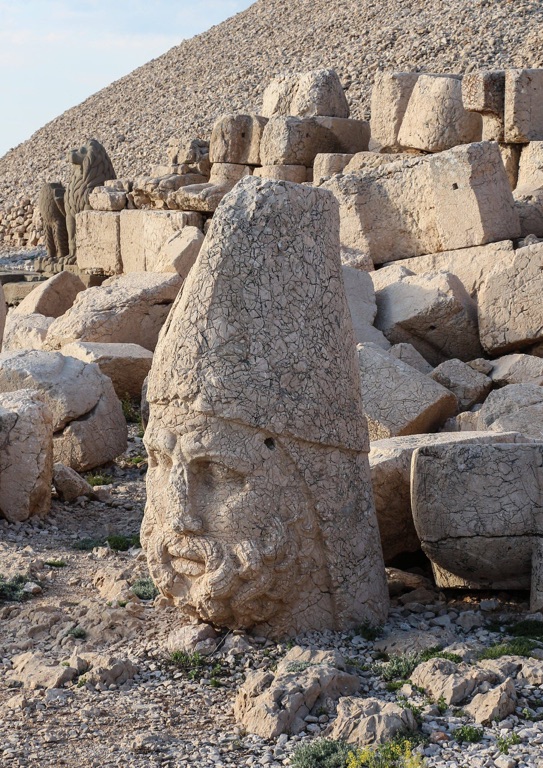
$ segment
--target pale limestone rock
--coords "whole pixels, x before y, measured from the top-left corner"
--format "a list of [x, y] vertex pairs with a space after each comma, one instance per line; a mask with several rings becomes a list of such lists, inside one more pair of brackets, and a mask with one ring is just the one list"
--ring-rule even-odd
[[479, 430], [478, 421], [478, 412], [472, 411], [463, 411], [452, 418], [447, 420], [439, 432], [447, 433], [456, 432], [475, 432]]
[[10, 312], [6, 319], [3, 347], [3, 351], [12, 351], [26, 349], [43, 349], [48, 330], [55, 318], [38, 314], [20, 315]]
[[182, 651], [189, 653], [207, 651], [212, 647], [216, 647], [219, 636], [215, 629], [210, 624], [196, 624], [181, 627], [172, 631], [168, 637], [167, 644], [169, 652]]
[[63, 355], [76, 358], [87, 363], [96, 363], [103, 374], [111, 379], [116, 393], [119, 398], [140, 398], [143, 383], [150, 370], [153, 357], [152, 352], [137, 344], [125, 343], [105, 343], [73, 342], [63, 347], [61, 351]]
[[518, 675], [518, 680], [524, 682], [525, 680], [527, 684], [532, 685], [539, 686], [543, 685], [543, 662], [539, 659], [523, 659], [521, 668]]
[[102, 186], [91, 190], [88, 201], [91, 209], [97, 211], [103, 211], [116, 212], [125, 208], [127, 203], [127, 197], [125, 192], [110, 187]]
[[419, 371], [420, 373], [427, 374], [431, 373], [433, 368], [415, 348], [410, 343], [404, 342], [392, 345], [388, 351], [394, 357]]
[[517, 697], [514, 682], [510, 677], [508, 679], [488, 692], [477, 694], [470, 703], [465, 707], [465, 711], [474, 718], [477, 723], [487, 725], [494, 721], [500, 721], [504, 719], [508, 716], [515, 713], [517, 702]]
[[101, 286], [88, 289], [78, 296], [72, 308], [50, 326], [46, 340], [47, 349], [58, 349], [74, 341], [109, 343], [131, 343], [138, 344], [152, 351], [156, 346], [158, 335], [182, 284], [182, 279], [177, 275], [146, 273], [135, 273], [107, 279]]
[[55, 353], [42, 351], [3, 352], [0, 356], [0, 392], [14, 392], [27, 388], [38, 390], [53, 416], [53, 452], [55, 460], [80, 472], [103, 464], [121, 454], [126, 449], [127, 429], [121, 405], [115, 394], [110, 379], [102, 374], [97, 366]]
[[215, 123], [212, 130], [209, 148], [209, 159], [211, 163], [231, 163], [245, 165], [260, 165], [260, 144], [263, 130], [268, 120], [264, 117], [252, 114], [248, 115], [242, 114], [230, 114], [221, 116]]
[[252, 174], [253, 168], [245, 164], [223, 163], [216, 162], [212, 165], [210, 175], [209, 184], [219, 186], [223, 185], [232, 186], [241, 179]]
[[355, 155], [342, 153], [320, 153], [314, 158], [313, 169], [314, 178], [316, 182], [342, 172]]
[[360, 370], [363, 408], [368, 422], [370, 441], [405, 435], [418, 434], [435, 430], [458, 410], [457, 397], [442, 386], [399, 360], [394, 358], [375, 344], [366, 343], [357, 345], [358, 359]]
[[392, 163], [407, 159], [413, 156], [405, 153], [385, 154], [381, 154], [369, 151], [367, 152], [359, 152], [354, 155], [344, 170], [345, 174], [355, 171], [364, 171], [382, 167]]
[[205, 213], [214, 213], [222, 199], [234, 186], [234, 182], [223, 182], [219, 184], [203, 183], [193, 184], [180, 188], [172, 195], [174, 206], [184, 211], [190, 211]]
[[305, 117], [320, 116], [329, 116], [341, 118], [349, 118], [349, 108], [343, 88], [336, 72], [332, 69], [322, 69], [301, 73], [283, 74], [273, 79], [264, 91], [262, 114], [269, 118], [277, 115]]
[[543, 387], [543, 361], [541, 358], [526, 354], [513, 354], [501, 357], [495, 360], [491, 361], [492, 368], [489, 374], [494, 384], [501, 387], [510, 384], [536, 384]]
[[543, 188], [533, 189], [529, 187], [523, 187], [517, 186], [514, 192], [515, 206], [519, 217], [522, 237], [533, 235], [537, 237], [543, 237]]
[[378, 311], [375, 324], [392, 343], [408, 342], [412, 344], [429, 363], [437, 365], [451, 357], [466, 361], [481, 355], [477, 318], [477, 307], [458, 278], [450, 273], [439, 272], [420, 275], [407, 276], [376, 293]]
[[30, 651], [12, 657], [11, 678], [23, 684], [24, 688], [35, 689], [39, 688], [54, 689], [63, 687], [65, 683], [73, 681], [78, 675], [77, 669], [68, 665], [64, 666], [54, 662], [39, 651], [34, 652]]
[[374, 265], [369, 255], [357, 249], [341, 246], [340, 249], [340, 254], [341, 262], [344, 266], [349, 267], [363, 271], [370, 272], [374, 271]]
[[343, 279], [348, 306], [353, 326], [356, 343], [371, 342], [377, 344], [384, 349], [388, 349], [390, 344], [382, 332], [375, 328], [373, 324], [377, 311], [375, 296], [372, 280], [368, 273], [351, 267], [342, 266]]
[[343, 697], [339, 699], [337, 710], [337, 717], [326, 733], [327, 738], [338, 739], [361, 747], [376, 744], [380, 744], [390, 740], [399, 735], [404, 735], [409, 731], [415, 732], [418, 726], [414, 716], [410, 709], [402, 707], [392, 702], [387, 702], [371, 697], [363, 698]]
[[487, 376], [475, 370], [465, 363], [457, 359], [453, 359], [440, 364], [431, 372], [430, 377], [457, 396], [459, 411], [467, 411], [474, 405], [483, 401], [492, 388], [492, 380]]
[[543, 337], [543, 306], [541, 299], [543, 288], [543, 242], [520, 248], [502, 264], [496, 265], [479, 290], [478, 299], [479, 330], [482, 345], [486, 351], [494, 355], [519, 349], [535, 343]]
[[424, 274], [428, 272], [446, 271], [456, 275], [472, 298], [476, 297], [481, 286], [494, 266], [498, 264], [503, 265], [514, 256], [513, 241], [505, 240], [500, 242], [425, 255], [401, 260], [378, 270], [376, 274], [381, 282], [380, 287], [397, 280], [397, 276], [392, 271], [388, 277], [389, 270], [398, 269], [402, 267], [408, 270], [413, 274]]
[[375, 642], [374, 649], [390, 657], [403, 654], [416, 654], [429, 649], [437, 647], [443, 648], [456, 640], [454, 633], [444, 627], [439, 633], [419, 630], [394, 630]]
[[76, 214], [76, 242], [77, 264], [80, 270], [110, 275], [121, 274], [123, 270], [123, 264], [121, 254], [120, 213], [114, 213], [88, 210]]
[[532, 141], [528, 144], [523, 146], [521, 150], [518, 171], [518, 187], [522, 188], [525, 187], [535, 189], [543, 187], [543, 141]]
[[[285, 637], [308, 629], [347, 628], [366, 620], [377, 624], [386, 616], [387, 594], [367, 462], [368, 438], [362, 407], [354, 343], [340, 271], [337, 205], [331, 195], [320, 189], [248, 177], [238, 183], [215, 214], [205, 242], [158, 344], [149, 383], [150, 419], [145, 438], [150, 458], [147, 480], [148, 499], [141, 535], [154, 581], [165, 596], [171, 597], [184, 613], [217, 626], [249, 628], [266, 637]], [[184, 502], [187, 481], [193, 502], [188, 509]]]
[[480, 115], [465, 110], [462, 103], [462, 78], [455, 75], [420, 74], [410, 96], [398, 136], [398, 142], [402, 146], [429, 152], [440, 152], [458, 145], [480, 141], [482, 136], [482, 121]]
[[200, 214], [182, 211], [126, 210], [120, 216], [120, 239], [124, 273], [151, 271], [157, 271], [156, 266], [159, 261], [162, 250], [169, 241], [186, 227], [193, 227], [202, 228], [202, 220]]
[[418, 447], [431, 445], [478, 444], [516, 442], [522, 439], [520, 435], [512, 433], [469, 432], [471, 433], [447, 433], [406, 436], [372, 442], [369, 457], [372, 483], [378, 522], [385, 561], [389, 561], [402, 552], [417, 551], [420, 547], [420, 542], [413, 523], [410, 493], [410, 477], [412, 454]]
[[279, 663], [275, 672], [264, 670], [251, 673], [239, 690], [234, 705], [234, 717], [247, 731], [268, 739], [277, 737], [283, 733], [294, 735], [306, 728], [305, 717], [328, 707], [342, 697], [356, 693], [360, 685], [359, 677], [345, 672], [345, 662], [338, 652], [304, 649], [295, 645]]
[[260, 178], [289, 181], [295, 183], [304, 183], [308, 180], [308, 170], [305, 166], [299, 165], [267, 165], [254, 169], [254, 175]]
[[161, 248], [154, 265], [154, 271], [164, 273], [177, 273], [185, 280], [197, 257], [202, 245], [204, 241], [204, 235], [202, 231], [196, 227], [188, 226], [173, 235]]
[[502, 159], [511, 188], [513, 191], [517, 186], [522, 145], [514, 144], [506, 144], [500, 143], [499, 145], [500, 155]]
[[[414, 523], [424, 551], [433, 563], [469, 583], [485, 588], [513, 588], [526, 587], [531, 577], [531, 611], [543, 608], [543, 576], [539, 518], [542, 504], [543, 450], [542, 445], [480, 445], [431, 446], [420, 448], [415, 452], [412, 462], [412, 504]], [[536, 389], [533, 385], [511, 385], [493, 396], [513, 387], [530, 387]]]
[[480, 113], [482, 117], [482, 140], [504, 142], [504, 107], [505, 85], [505, 70], [491, 70], [489, 71], [477, 71], [465, 74], [462, 80], [462, 99], [464, 108], [468, 111]]
[[84, 661], [87, 666], [85, 670], [85, 680], [91, 685], [95, 687], [99, 685], [109, 688], [111, 686], [119, 686], [131, 679], [139, 672], [139, 668], [128, 659], [108, 654], [104, 654], [84, 652], [80, 654], [80, 658]]
[[402, 148], [398, 140], [398, 136], [407, 106], [415, 85], [419, 77], [419, 73], [403, 72], [376, 72], [371, 98], [371, 139], [385, 151], [396, 151]]
[[33, 516], [44, 516], [49, 512], [51, 501], [51, 485], [53, 470], [53, 425], [51, 412], [38, 391], [25, 388], [18, 392], [0, 393], [0, 516], [11, 522], [21, 522]]
[[11, 312], [15, 315], [27, 315], [38, 314], [48, 317], [57, 318], [66, 312], [73, 304], [78, 294], [85, 289], [85, 285], [78, 276], [68, 271], [62, 271], [45, 281], [39, 283], [35, 289]]
[[507, 69], [505, 77], [505, 110], [504, 114], [505, 132], [504, 136], [507, 143], [524, 143], [543, 140], [543, 69]]
[[538, 385], [528, 383], [524, 384], [510, 384], [498, 390], [494, 390], [489, 396], [478, 413], [478, 422], [479, 429], [497, 431], [514, 430], [538, 440], [543, 440], [543, 389]]
[[374, 288], [376, 293], [393, 284], [399, 282], [405, 277], [411, 276], [415, 274], [412, 270], [405, 267], [402, 262], [397, 262], [373, 271], [370, 276], [374, 285]]
[[94, 492], [89, 483], [74, 470], [69, 467], [57, 462], [53, 467], [53, 473], [52, 482], [60, 499], [67, 502], [71, 502], [81, 496], [92, 496]]
[[356, 248], [368, 254], [375, 265], [426, 254], [481, 245], [494, 241], [515, 238], [520, 235], [520, 225], [512, 193], [497, 143], [483, 142], [459, 146], [445, 152], [398, 161], [376, 169], [335, 176], [321, 186], [333, 192], [340, 204], [342, 246]]
[[470, 698], [475, 692], [478, 686], [484, 682], [497, 683], [497, 675], [492, 671], [463, 663], [457, 664], [449, 660], [440, 658], [435, 658], [419, 664], [413, 672], [410, 678], [413, 684], [421, 687], [435, 700], [443, 698], [448, 706], [460, 704]]

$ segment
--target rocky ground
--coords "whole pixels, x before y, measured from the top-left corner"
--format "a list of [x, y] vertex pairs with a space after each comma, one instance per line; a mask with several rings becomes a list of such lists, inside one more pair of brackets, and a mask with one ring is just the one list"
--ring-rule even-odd
[[[145, 557], [136, 545], [123, 552], [110, 548], [134, 544], [145, 504], [145, 453], [138, 426], [132, 424], [128, 452], [91, 478], [98, 498], [62, 503], [57, 498], [47, 519], [15, 525], [0, 521], [0, 564], [5, 579], [24, 574], [26, 600], [0, 602], [0, 764], [7, 766], [73, 767], [143, 766], [272, 766], [289, 765], [298, 746], [324, 734], [334, 719], [334, 710], [307, 718], [306, 730], [296, 736], [268, 740], [248, 734], [234, 720], [232, 710], [235, 695], [249, 672], [273, 668], [293, 644], [276, 644], [234, 633], [220, 639], [211, 657], [173, 662], [167, 639], [178, 623], [175, 609], [150, 593]], [[438, 593], [424, 577], [391, 572], [392, 609], [387, 626], [375, 634], [367, 626], [348, 633], [312, 633], [296, 640], [303, 647], [338, 650], [346, 660], [348, 670], [361, 678], [360, 694], [410, 707], [420, 724], [421, 742], [414, 750], [424, 756], [430, 768], [540, 768], [543, 762], [543, 635], [542, 615], [534, 615], [536, 640], [512, 637], [510, 625], [527, 616], [526, 595], [482, 596]], [[535, 672], [531, 683], [518, 672], [512, 673], [518, 699], [513, 713], [498, 723], [480, 729], [463, 709], [429, 697], [401, 678], [409, 678], [414, 652], [440, 645], [474, 663], [485, 649], [506, 642], [515, 643], [492, 654], [517, 653], [512, 669], [525, 661], [518, 652], [535, 657]], [[380, 660], [393, 653], [403, 653], [391, 668]], [[19, 661], [24, 653], [31, 654], [27, 667]], [[84, 659], [95, 665], [86, 672]]]

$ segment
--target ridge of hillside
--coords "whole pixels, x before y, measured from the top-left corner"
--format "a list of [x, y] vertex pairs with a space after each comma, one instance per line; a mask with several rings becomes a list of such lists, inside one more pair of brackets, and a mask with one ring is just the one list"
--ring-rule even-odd
[[165, 151], [169, 138], [208, 137], [215, 117], [226, 112], [259, 111], [263, 90], [271, 78], [283, 71], [296, 71], [328, 66], [335, 67], [346, 90], [354, 117], [369, 117], [369, 97], [375, 72], [380, 69], [466, 73], [474, 68], [543, 67], [543, 6], [534, 0], [453, 0], [445, 5], [439, 0], [391, 0], [387, 3], [364, 0], [258, 0], [250, 8], [203, 33], [184, 42], [93, 95], [45, 125], [24, 142], [0, 159], [0, 210], [25, 196], [35, 198], [42, 181], [67, 179], [66, 151], [93, 136], [107, 147], [119, 177], [149, 173], [151, 166], [165, 161]]

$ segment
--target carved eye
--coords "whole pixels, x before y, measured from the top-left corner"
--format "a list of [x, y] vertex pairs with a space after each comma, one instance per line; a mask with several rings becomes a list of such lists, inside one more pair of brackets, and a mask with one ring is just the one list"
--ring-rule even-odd
[[211, 484], [231, 482], [244, 483], [245, 477], [239, 472], [219, 462], [201, 460], [191, 463], [191, 470], [193, 474], [201, 478], [203, 482]]

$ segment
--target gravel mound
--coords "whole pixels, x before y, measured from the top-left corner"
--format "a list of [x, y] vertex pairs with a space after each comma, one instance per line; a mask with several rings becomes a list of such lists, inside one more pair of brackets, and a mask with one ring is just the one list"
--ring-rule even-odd
[[223, 112], [259, 111], [264, 86], [279, 72], [332, 66], [336, 68], [347, 93], [354, 117], [369, 117], [369, 97], [374, 74], [379, 69], [449, 72], [465, 72], [475, 68], [495, 67], [543, 67], [543, 6], [538, 2], [499, 0], [451, 0], [446, 5], [438, 0], [395, 0], [377, 3], [367, 0], [258, 0], [247, 10], [200, 35], [186, 41], [94, 95], [41, 128], [33, 136], [0, 159], [0, 209], [25, 196], [35, 197], [42, 181], [66, 178], [65, 151], [94, 136], [107, 147], [119, 177], [148, 172], [151, 165], [165, 162], [165, 146], [171, 136], [207, 138], [215, 118]]

